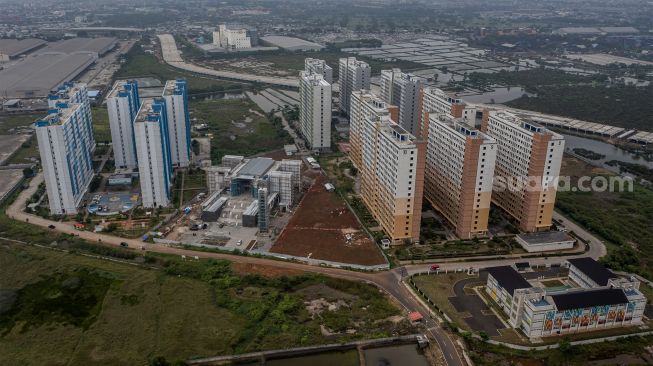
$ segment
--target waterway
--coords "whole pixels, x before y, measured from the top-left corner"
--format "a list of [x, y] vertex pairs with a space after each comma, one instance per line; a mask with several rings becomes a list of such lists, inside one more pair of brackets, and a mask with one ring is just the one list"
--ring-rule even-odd
[[460, 96], [466, 101], [473, 103], [495, 103], [499, 104], [508, 102], [513, 100], [519, 98], [525, 94], [532, 96], [534, 95], [526, 92], [524, 88], [518, 87], [497, 87], [493, 91], [480, 94], [465, 95], [465, 93], [461, 93]]
[[366, 363], [366, 366], [377, 366], [381, 365], [388, 366], [428, 366], [427, 358], [418, 351], [416, 344], [407, 344], [405, 345], [366, 349], [364, 350]]
[[565, 150], [572, 152], [574, 148], [583, 148], [605, 156], [604, 158], [596, 160], [590, 160], [594, 165], [603, 167], [617, 173], [619, 168], [609, 166], [605, 163], [609, 161], [614, 160], [642, 165], [648, 167], [649, 169], [653, 169], [653, 162], [650, 162], [616, 146], [605, 142], [593, 139], [572, 135], [562, 134], [565, 138]]

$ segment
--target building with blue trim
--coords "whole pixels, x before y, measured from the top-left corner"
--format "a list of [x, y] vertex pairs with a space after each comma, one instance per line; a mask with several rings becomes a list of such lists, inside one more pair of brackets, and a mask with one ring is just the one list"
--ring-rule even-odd
[[120, 80], [115, 83], [113, 88], [107, 97], [107, 104], [111, 134], [115, 164], [115, 167], [121, 169], [134, 169], [138, 166], [136, 150], [136, 141], [134, 131], [134, 122], [141, 105], [139, 95], [138, 84], [136, 81]]
[[[47, 117], [34, 123], [38, 142], [50, 209], [51, 214], [76, 214], [79, 205], [94, 175], [92, 164], [92, 151], [94, 144], [92, 133], [89, 128], [92, 124], [87, 99], [85, 103], [75, 103], [67, 101], [63, 98], [49, 98], [50, 107]], [[85, 89], [81, 95], [86, 96]], [[77, 99], [72, 99], [83, 101], [83, 98]]]
[[170, 144], [171, 157], [172, 165], [176, 167], [189, 167], [191, 160], [191, 142], [190, 123], [188, 107], [188, 88], [186, 80], [168, 80], [163, 91], [163, 98], [166, 104], [168, 121], [168, 136]]
[[171, 145], [169, 139], [169, 125], [166, 100], [162, 98], [144, 100], [134, 122], [134, 128], [140, 183], [143, 206], [149, 208], [164, 207], [169, 205], [171, 197], [172, 173]]

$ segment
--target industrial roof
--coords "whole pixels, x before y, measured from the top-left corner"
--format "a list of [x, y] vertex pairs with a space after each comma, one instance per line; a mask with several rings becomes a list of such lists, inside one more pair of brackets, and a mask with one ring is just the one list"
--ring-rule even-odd
[[583, 273], [595, 282], [600, 286], [605, 286], [608, 284], [608, 280], [616, 277], [612, 272], [596, 261], [592, 258], [588, 257], [580, 258], [569, 259], [568, 262], [572, 265], [577, 268]]
[[506, 290], [509, 294], [513, 295], [516, 289], [531, 288], [531, 284], [526, 281], [513, 267], [509, 266], [498, 266], [496, 267], [490, 267], [486, 269], [489, 274], [497, 280], [498, 284]]
[[28, 52], [47, 43], [46, 41], [39, 39], [33, 38], [28, 39], [23, 39], [19, 40], [13, 39], [0, 39], [0, 53], [5, 54], [12, 58]]
[[623, 289], [603, 289], [584, 291], [573, 292], [557, 295], [552, 295], [551, 297], [559, 311], [592, 307], [598, 306], [624, 304], [628, 303], [628, 299], [624, 293]]
[[319, 44], [301, 39], [299, 38], [283, 36], [267, 36], [259, 38], [263, 41], [271, 44], [278, 47], [290, 50], [317, 50], [325, 48], [325, 47]]
[[274, 160], [270, 158], [262, 158], [260, 157], [249, 160], [238, 172], [239, 177], [244, 176], [259, 177], [265, 174], [274, 164]]
[[49, 44], [47, 47], [39, 51], [39, 54], [48, 53], [60, 53], [71, 54], [77, 52], [93, 52], [102, 55], [115, 46], [117, 39], [113, 37], [101, 37], [99, 38], [73, 38]]
[[56, 89], [62, 83], [73, 79], [94, 62], [96, 56], [88, 54], [54, 54], [30, 56], [13, 66], [8, 67], [0, 71], [0, 95], [11, 97], [40, 97], [47, 96], [51, 91]]

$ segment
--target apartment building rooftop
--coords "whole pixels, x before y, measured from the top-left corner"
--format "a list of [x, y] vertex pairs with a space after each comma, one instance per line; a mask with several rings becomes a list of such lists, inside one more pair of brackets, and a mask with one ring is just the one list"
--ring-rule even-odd
[[142, 104], [135, 119], [135, 123], [142, 122], [153, 121], [149, 117], [153, 114], [157, 113], [153, 107], [155, 103], [155, 99], [148, 99], [150, 98], [142, 100]]
[[165, 85], [163, 91], [163, 96], [173, 95], [177, 94], [181, 92], [185, 89], [187, 84], [185, 80], [168, 80]]
[[302, 70], [301, 74], [302, 78], [305, 78], [311, 85], [316, 86], [329, 86], [332, 85], [328, 83], [321, 74], [310, 73], [304, 72]]
[[449, 102], [455, 104], [464, 104], [463, 100], [456, 94], [458, 93], [447, 92], [435, 87], [427, 87], [423, 90], [425, 94], [429, 93], [434, 95], [439, 96], [445, 99]]
[[492, 142], [495, 140], [486, 134], [475, 128], [470, 126], [461, 118], [455, 118], [450, 115], [440, 114], [434, 117], [440, 122], [446, 125], [456, 132], [464, 136], [469, 137], [473, 139], [479, 139], [486, 140]]
[[116, 81], [113, 87], [107, 96], [107, 98], [117, 97], [121, 91], [122, 92], [124, 90], [124, 86], [128, 84], [131, 80], [120, 80]]
[[80, 108], [82, 104], [62, 102], [57, 104], [57, 108], [47, 111], [50, 113], [43, 119], [35, 122], [36, 127], [42, 127], [54, 125], [61, 125], [65, 122]]
[[380, 121], [384, 123], [380, 129], [390, 134], [396, 141], [404, 143], [411, 144], [415, 142], [416, 138], [406, 130], [395, 122], [388, 118], [385, 118]]
[[553, 135], [557, 139], [563, 139], [562, 136], [548, 129], [544, 126], [532, 120], [526, 120], [512, 113], [505, 111], [495, 111], [496, 116], [525, 130], [532, 133], [547, 133]]

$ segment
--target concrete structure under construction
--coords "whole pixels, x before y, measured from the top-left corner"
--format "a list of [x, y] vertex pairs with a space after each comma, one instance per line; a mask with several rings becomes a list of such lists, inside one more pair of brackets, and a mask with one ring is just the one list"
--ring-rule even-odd
[[428, 142], [426, 155], [424, 196], [448, 221], [454, 228], [456, 235], [461, 238], [468, 238], [486, 235], [488, 230], [488, 222], [491, 200], [495, 162], [498, 148], [494, 139], [466, 124], [459, 118], [454, 118], [447, 114], [430, 114], [428, 126]]
[[531, 232], [548, 230], [551, 226], [558, 179], [564, 150], [564, 137], [533, 122], [524, 120], [511, 113], [499, 110], [486, 111], [483, 115], [481, 130], [497, 141], [497, 153], [492, 201], [519, 221], [520, 227], [523, 231]]
[[371, 67], [365, 62], [357, 60], [355, 57], [348, 57], [339, 59], [340, 110], [349, 116], [350, 112], [350, 100], [352, 92], [364, 89], [368, 90], [370, 89]]

